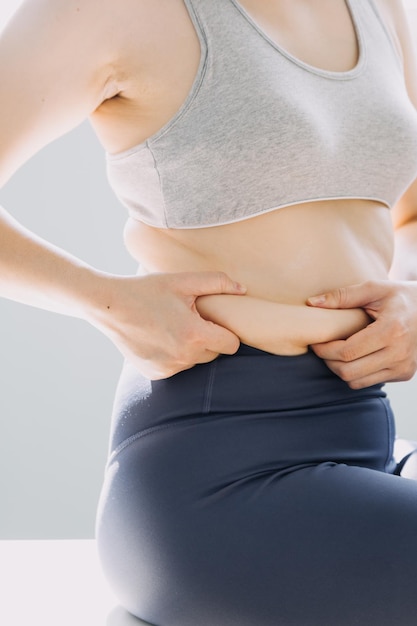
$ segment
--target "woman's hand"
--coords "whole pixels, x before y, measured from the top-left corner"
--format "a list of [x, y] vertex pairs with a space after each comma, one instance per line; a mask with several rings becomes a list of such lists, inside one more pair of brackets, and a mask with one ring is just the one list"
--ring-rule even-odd
[[349, 384], [350, 388], [357, 389], [384, 382], [409, 380], [417, 370], [417, 282], [369, 281], [361, 284], [344, 287], [322, 295], [310, 298], [307, 302], [310, 306], [334, 309], [363, 308], [374, 322], [362, 330], [345, 340], [313, 345], [312, 348], [319, 357], [323, 358], [330, 369]]
[[169, 377], [196, 364], [212, 361], [221, 353], [232, 354], [236, 352], [240, 342], [236, 335], [216, 324], [202, 319], [195, 306], [196, 297], [207, 294], [243, 294], [246, 290], [221, 272], [198, 272], [174, 274], [153, 274], [141, 277], [120, 277], [101, 275], [93, 308], [85, 318], [108, 336], [125, 357], [148, 378], [157, 379]]
[[207, 294], [242, 294], [246, 291], [222, 272], [202, 272], [124, 277], [103, 273], [31, 233], [0, 208], [0, 295], [19, 302], [83, 319], [89, 322], [109, 337], [126, 358], [146, 376], [153, 379], [168, 377], [195, 364], [214, 360], [220, 353], [233, 354], [239, 348], [239, 340], [235, 334], [215, 323], [204, 320], [199, 315], [195, 303], [199, 296]]

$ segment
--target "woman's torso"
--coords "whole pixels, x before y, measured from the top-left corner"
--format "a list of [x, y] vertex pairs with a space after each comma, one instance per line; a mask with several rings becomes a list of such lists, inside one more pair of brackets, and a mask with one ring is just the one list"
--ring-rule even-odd
[[[221, 270], [248, 286], [248, 294], [264, 299], [303, 304], [308, 296], [333, 288], [369, 279], [387, 279], [393, 252], [392, 226], [389, 209], [383, 202], [353, 198], [302, 202], [231, 223], [200, 228], [159, 228], [129, 217], [125, 233], [126, 246], [139, 262], [143, 272]], [[92, 122], [107, 151], [112, 155], [128, 150], [159, 131], [180, 109], [191, 89], [200, 63], [200, 42], [183, 0], [171, 0], [149, 9], [153, 16], [148, 41], [137, 42], [135, 38], [134, 15], [140, 20], [140, 9], [132, 6], [121, 63], [125, 70], [122, 94], [106, 102], [92, 115]], [[359, 58], [358, 39], [345, 0], [315, 0], [290, 3], [262, 3], [246, 0], [240, 3], [272, 40], [277, 42], [304, 63], [327, 71], [345, 73], [355, 69]]]
[[130, 218], [125, 228], [125, 242], [130, 253], [139, 261], [143, 272], [156, 272], [220, 270], [246, 285], [251, 296], [292, 304], [303, 304], [309, 296], [335, 288], [371, 279], [386, 279], [392, 258], [392, 229], [390, 213], [386, 207], [367, 201], [345, 201], [308, 203], [290, 207], [235, 223], [206, 229], [178, 230], [155, 229]]

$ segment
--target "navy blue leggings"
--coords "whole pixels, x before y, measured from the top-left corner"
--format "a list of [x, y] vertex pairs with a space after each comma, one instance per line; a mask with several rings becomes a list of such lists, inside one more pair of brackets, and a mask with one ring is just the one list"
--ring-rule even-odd
[[157, 626], [414, 626], [417, 622], [417, 482], [397, 476], [393, 457], [394, 423], [390, 405], [380, 385], [354, 392], [311, 352], [298, 357], [279, 357], [243, 345], [235, 356], [225, 356], [162, 381], [149, 382], [128, 366], [123, 373], [116, 400], [111, 439], [111, 451], [98, 514], [97, 537], [103, 568], [122, 605], [131, 613]]

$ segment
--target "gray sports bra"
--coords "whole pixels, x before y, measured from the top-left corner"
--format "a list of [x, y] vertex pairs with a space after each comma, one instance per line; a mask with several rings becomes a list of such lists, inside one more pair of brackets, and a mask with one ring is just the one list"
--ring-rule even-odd
[[346, 0], [354, 22], [359, 48], [359, 60], [353, 70], [342, 72], [325, 71], [302, 62], [271, 41], [235, 0], [185, 0], [201, 44], [200, 66], [191, 91], [177, 114], [161, 129], [146, 141], [122, 153], [107, 156], [108, 176], [115, 193], [128, 209], [131, 216], [150, 225], [162, 228], [196, 228], [231, 223], [283, 207], [308, 201], [351, 198], [373, 199], [391, 208], [417, 175], [417, 113], [407, 95], [399, 56], [371, 0]]

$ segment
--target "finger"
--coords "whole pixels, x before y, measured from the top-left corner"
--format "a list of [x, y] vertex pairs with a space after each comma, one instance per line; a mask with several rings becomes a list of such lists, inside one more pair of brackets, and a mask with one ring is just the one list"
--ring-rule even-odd
[[307, 299], [307, 305], [314, 306], [325, 308], [350, 308], [365, 307], [371, 303], [374, 303], [386, 296], [387, 285], [387, 281], [368, 281], [368, 282], [342, 287], [320, 295], [313, 296]]
[[375, 353], [381, 350], [385, 347], [384, 337], [377, 321], [344, 340], [339, 340], [331, 342], [319, 344], [315, 344], [311, 346], [314, 352], [321, 358], [325, 360], [336, 360], [346, 362], [350, 362]]
[[152, 361], [132, 358], [130, 360], [145, 376], [151, 380], [158, 380], [168, 378], [178, 373], [192, 368], [196, 365], [201, 364], [208, 363], [216, 359], [219, 355], [219, 353], [204, 349], [193, 355], [188, 354], [183, 356], [183, 359], [179, 354], [179, 359], [159, 362], [156, 363]]
[[351, 380], [345, 381], [352, 389], [360, 389], [374, 385], [379, 384], [384, 384], [390, 382], [394, 382], [404, 380], [402, 376], [397, 376], [396, 372], [393, 368], [389, 367], [381, 367], [381, 368], [370, 373], [362, 376], [360, 376]]
[[232, 332], [223, 327], [211, 322], [204, 321], [205, 329], [205, 340], [206, 350], [215, 352], [218, 354], [227, 354], [231, 355], [236, 353], [240, 345], [240, 339]]
[[211, 347], [202, 348], [200, 347], [191, 354], [184, 355], [184, 359], [180, 367], [181, 370], [189, 368], [196, 364], [201, 364], [208, 363], [216, 359], [221, 354], [226, 354], [230, 355], [235, 354], [241, 344], [239, 338], [229, 331], [218, 326], [219, 332], [215, 330], [212, 335], [210, 332], [206, 335], [206, 343]]
[[219, 294], [224, 294], [241, 295], [246, 293], [246, 287], [238, 282], [231, 279], [228, 275], [223, 272], [200, 272], [196, 273], [184, 273], [181, 278], [184, 282], [183, 286], [188, 293], [197, 297], [202, 295]]
[[374, 385], [383, 384], [390, 380], [390, 370], [386, 369], [383, 369], [368, 376], [351, 381], [347, 383], [350, 388], [356, 390], [363, 389]]
[[[216, 359], [219, 355], [219, 353], [215, 352], [212, 351], [207, 349], [200, 353], [195, 359], [195, 364], [201, 364], [208, 363]], [[188, 365], [187, 368], [188, 369]]]
[[340, 378], [349, 384], [374, 375], [374, 374], [383, 370], [388, 370], [387, 363], [387, 357], [384, 350], [381, 351], [350, 362], [345, 362], [337, 360], [325, 360], [326, 366]]
[[344, 361], [343, 355], [344, 355], [343, 349], [346, 342], [346, 340], [337, 340], [330, 342], [310, 345], [310, 347], [317, 356], [326, 361], [332, 362], [330, 361], [340, 362]]

